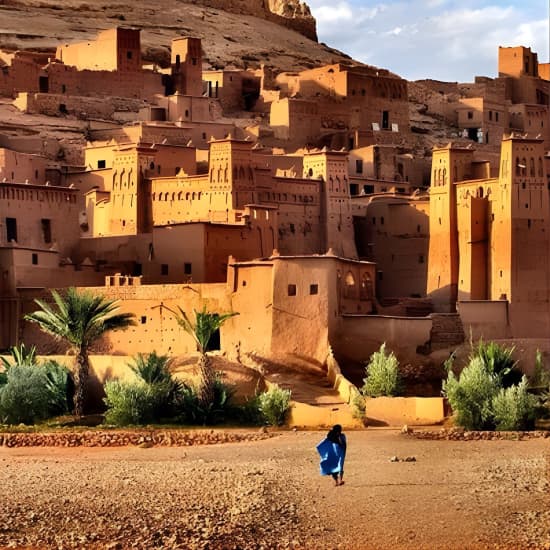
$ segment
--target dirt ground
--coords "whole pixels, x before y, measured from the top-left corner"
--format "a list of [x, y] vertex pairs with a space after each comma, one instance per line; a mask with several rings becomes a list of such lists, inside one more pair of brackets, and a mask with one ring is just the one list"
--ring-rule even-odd
[[[330, 479], [319, 476], [315, 445], [323, 438], [323, 432], [282, 432], [262, 442], [176, 448], [69, 449], [49, 448], [0, 448], [0, 547], [17, 548], [246, 548], [377, 549], [550, 548], [549, 440], [513, 441], [421, 441], [390, 430], [367, 430], [347, 433], [349, 445], [344, 486], [334, 487]], [[391, 457], [416, 457], [416, 462], [390, 462]]]

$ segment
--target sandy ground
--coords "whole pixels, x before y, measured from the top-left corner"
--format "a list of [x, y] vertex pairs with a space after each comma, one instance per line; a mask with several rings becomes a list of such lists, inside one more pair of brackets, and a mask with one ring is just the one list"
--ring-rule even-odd
[[[390, 430], [367, 430], [348, 433], [349, 449], [346, 465], [346, 485], [338, 487], [319, 475], [315, 446], [324, 435], [320, 432], [285, 432], [262, 442], [181, 448], [65, 449], [49, 448], [21, 449], [0, 448], [0, 546], [38, 548], [341, 548], [345, 549], [550, 548], [549, 440], [452, 442], [446, 441], [420, 441]], [[414, 456], [417, 462], [389, 462], [392, 456]]]

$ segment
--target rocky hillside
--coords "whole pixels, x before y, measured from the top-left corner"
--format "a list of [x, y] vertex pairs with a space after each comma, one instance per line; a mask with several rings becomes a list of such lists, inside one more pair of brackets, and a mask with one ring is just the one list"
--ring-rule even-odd
[[94, 38], [98, 31], [118, 26], [127, 26], [142, 29], [142, 44], [145, 60], [164, 65], [169, 61], [169, 47], [171, 39], [178, 36], [197, 36], [202, 38], [206, 64], [214, 68], [256, 66], [263, 63], [285, 70], [300, 69], [341, 60], [347, 56], [316, 41], [315, 21], [306, 5], [297, 0], [157, 0], [153, 3], [142, 0], [123, 0], [116, 2], [96, 0], [0, 0], [0, 50], [28, 49], [42, 51], [53, 50], [58, 44]]

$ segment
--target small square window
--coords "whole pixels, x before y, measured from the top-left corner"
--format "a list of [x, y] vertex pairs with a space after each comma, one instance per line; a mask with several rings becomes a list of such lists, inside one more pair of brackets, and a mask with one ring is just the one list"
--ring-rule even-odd
[[32, 253], [32, 265], [38, 265], [38, 254], [36, 253]]
[[161, 264], [161, 275], [165, 275], [164, 276], [168, 275], [169, 269], [169, 268], [168, 264]]
[[127, 51], [127, 59], [130, 60], [131, 60], [133, 56], [133, 52], [131, 51]]
[[318, 284], [311, 284], [310, 287], [310, 295], [317, 295], [318, 293]]
[[297, 292], [297, 288], [295, 284], [289, 284], [288, 287], [288, 296], [296, 296]]
[[147, 318], [146, 316], [141, 316], [141, 324], [146, 324]]
[[192, 264], [190, 263], [184, 263], [184, 274], [187, 275], [191, 275], [192, 273]]
[[102, 169], [106, 168], [106, 161], [104, 160], [98, 160], [97, 165], [98, 169]]

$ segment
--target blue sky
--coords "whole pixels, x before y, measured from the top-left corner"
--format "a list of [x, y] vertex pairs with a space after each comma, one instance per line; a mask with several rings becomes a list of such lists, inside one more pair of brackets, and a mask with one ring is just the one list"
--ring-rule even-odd
[[548, 21], [550, 0], [476, 0], [383, 0], [379, 1], [357, 0], [306, 0], [317, 20], [319, 40], [348, 54], [360, 61], [390, 70], [410, 80], [429, 78], [447, 81], [472, 82], [475, 75], [496, 77], [498, 46], [524, 45], [537, 52], [540, 62], [548, 62], [549, 38]]

